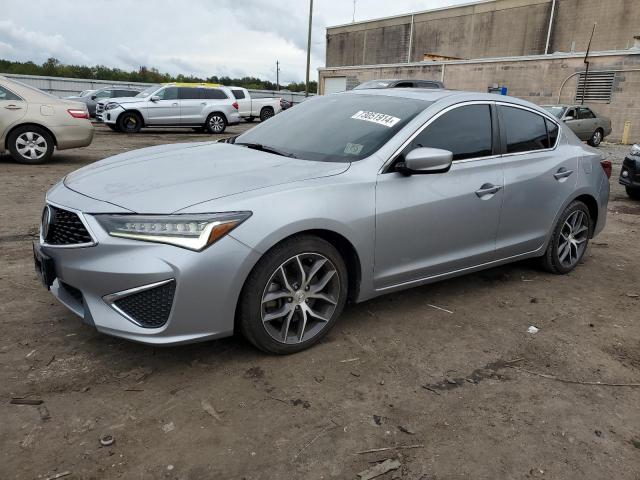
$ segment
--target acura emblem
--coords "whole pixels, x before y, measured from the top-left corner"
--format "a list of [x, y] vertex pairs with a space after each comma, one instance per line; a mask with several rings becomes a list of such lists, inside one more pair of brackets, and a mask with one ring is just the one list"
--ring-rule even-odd
[[49, 206], [47, 204], [44, 209], [42, 214], [41, 225], [41, 236], [43, 241], [45, 241], [47, 237], [49, 232], [49, 228], [52, 220], [52, 212]]

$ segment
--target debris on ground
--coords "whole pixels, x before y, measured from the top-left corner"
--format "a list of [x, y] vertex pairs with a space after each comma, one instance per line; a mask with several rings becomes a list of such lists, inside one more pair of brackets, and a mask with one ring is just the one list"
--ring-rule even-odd
[[54, 480], [65, 477], [66, 476], [71, 475], [71, 472], [69, 471], [65, 471], [46, 477], [45, 480]]
[[427, 306], [428, 306], [435, 309], [442, 311], [446, 313], [453, 314], [454, 312], [444, 308], [431, 304], [427, 304]]
[[539, 328], [538, 328], [534, 326], [530, 326], [527, 331], [527, 332], [531, 334], [535, 334], [539, 332]]
[[358, 477], [360, 477], [360, 480], [370, 480], [385, 474], [391, 471], [396, 470], [401, 466], [400, 461], [393, 459], [387, 459], [382, 462], [367, 470], [358, 473]]
[[45, 402], [41, 399], [36, 399], [17, 397], [13, 397], [10, 401], [11, 404], [22, 405], [40, 405], [44, 403]]
[[107, 434], [108, 435], [103, 435], [99, 440], [101, 445], [106, 447], [109, 446], [113, 445], [115, 443], [115, 439], [116, 438], [111, 435]]
[[162, 428], [162, 429], [164, 433], [168, 433], [174, 430], [175, 430], [175, 426], [173, 422], [169, 422], [169, 423], [163, 425]]
[[44, 421], [51, 419], [51, 416], [46, 406], [44, 405], [38, 405], [38, 410], [41, 420]]
[[631, 293], [627, 293], [626, 296], [630, 298], [640, 298], [640, 294]]
[[389, 447], [385, 447], [372, 449], [356, 452], [355, 451], [354, 455], [359, 455], [371, 453], [375, 453], [392, 450], [413, 449], [419, 448], [423, 448], [425, 446], [422, 444], [417, 444], [415, 445], [401, 445]]
[[397, 426], [398, 430], [402, 432], [410, 435], [414, 435], [415, 433], [415, 431], [411, 428], [407, 426], [399, 425]]
[[348, 363], [352, 362], [357, 361], [360, 359], [358, 358], [353, 358], [349, 359], [341, 360], [340, 363]]
[[223, 421], [219, 414], [209, 401], [205, 399], [201, 399], [201, 405], [202, 409], [216, 420], [221, 423], [223, 422]]
[[377, 415], [374, 414], [373, 417], [374, 423], [377, 425], [381, 425], [383, 416]]

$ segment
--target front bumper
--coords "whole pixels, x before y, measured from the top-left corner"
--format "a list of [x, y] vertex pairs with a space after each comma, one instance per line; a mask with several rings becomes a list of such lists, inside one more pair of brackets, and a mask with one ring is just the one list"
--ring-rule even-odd
[[619, 183], [627, 187], [632, 188], [640, 188], [640, 157], [634, 156], [628, 156], [624, 159], [619, 179]]
[[[41, 241], [35, 246], [39, 253], [52, 260], [55, 279], [50, 291], [63, 304], [100, 332], [142, 343], [172, 345], [228, 336], [233, 333], [236, 304], [246, 277], [259, 257], [258, 253], [228, 235], [200, 253], [168, 245], [122, 239], [109, 236], [100, 226], [92, 214], [83, 213], [85, 223], [94, 238], [95, 245], [81, 248], [50, 246]], [[171, 282], [174, 288], [167, 320], [162, 326], [149, 328], [142, 325], [114, 305], [114, 300], [132, 291], [143, 290]], [[80, 194], [70, 195], [65, 186], [58, 186], [48, 198], [48, 202], [64, 209], [73, 208], [53, 202], [57, 197], [82, 199]], [[81, 210], [80, 202], [74, 202], [75, 211]], [[88, 199], [88, 206], [96, 200]]]
[[121, 113], [125, 111], [122, 106], [118, 106], [109, 110], [103, 110], [101, 113], [101, 119], [103, 123], [108, 124], [115, 125], [118, 117]]

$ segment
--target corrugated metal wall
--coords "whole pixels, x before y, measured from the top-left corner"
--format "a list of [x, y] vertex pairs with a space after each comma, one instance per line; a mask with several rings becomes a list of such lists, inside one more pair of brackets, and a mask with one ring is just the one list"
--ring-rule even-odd
[[[16, 80], [62, 98], [75, 95], [82, 91], [92, 89], [96, 89], [113, 86], [128, 86], [145, 87], [153, 84], [147, 83], [110, 81], [84, 79], [40, 76], [9, 74], [0, 73], [1, 76]], [[301, 103], [305, 98], [304, 93], [282, 91], [264, 90], [250, 90], [251, 94], [256, 98], [283, 98], [294, 103]]]

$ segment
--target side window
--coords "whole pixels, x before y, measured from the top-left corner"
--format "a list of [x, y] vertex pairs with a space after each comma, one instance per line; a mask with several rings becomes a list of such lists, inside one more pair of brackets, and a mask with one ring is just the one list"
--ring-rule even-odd
[[183, 87], [179, 87], [178, 90], [178, 98], [182, 100], [186, 100], [201, 99], [203, 98], [202, 89], [197, 88]]
[[235, 90], [235, 88], [232, 92], [235, 98], [238, 99], [243, 99], [245, 98], [245, 94], [243, 90]]
[[558, 125], [551, 121], [547, 119], [545, 119], [548, 135], [548, 141], [547, 148], [553, 148], [557, 141], [559, 133], [559, 129]]
[[420, 82], [416, 82], [417, 84], [416, 86], [420, 88], [438, 88], [438, 85], [432, 82], [428, 82], [422, 81]]
[[178, 87], [167, 87], [154, 94], [158, 96], [160, 100], [176, 100], [178, 97]]
[[0, 101], [19, 101], [23, 100], [21, 98], [10, 91], [0, 86]]
[[515, 153], [539, 150], [547, 148], [548, 142], [547, 130], [545, 120], [542, 116], [535, 113], [518, 108], [511, 107], [499, 106], [501, 124], [504, 125], [504, 129], [506, 133], [506, 153]]
[[573, 119], [577, 119], [576, 112], [574, 108], [570, 109], [566, 112], [565, 117], [572, 117]]
[[228, 98], [224, 91], [214, 88], [206, 88], [205, 90], [204, 88], [205, 94], [205, 98], [208, 99], [228, 99]]
[[400, 82], [395, 85], [394, 84], [394, 88], [412, 88], [414, 87], [414, 83], [412, 82]]
[[584, 107], [579, 107], [578, 110], [578, 118], [581, 119], [586, 119], [595, 118], [595, 116], [593, 112], [588, 108]]
[[453, 161], [488, 156], [492, 155], [492, 127], [491, 110], [489, 105], [470, 105], [454, 109], [442, 115], [420, 133], [409, 145], [403, 153], [405, 154], [416, 148], [423, 147], [429, 147], [447, 150], [453, 152]]
[[95, 93], [96, 99], [100, 99], [111, 98], [113, 93], [113, 91], [111, 90], [105, 90]]

